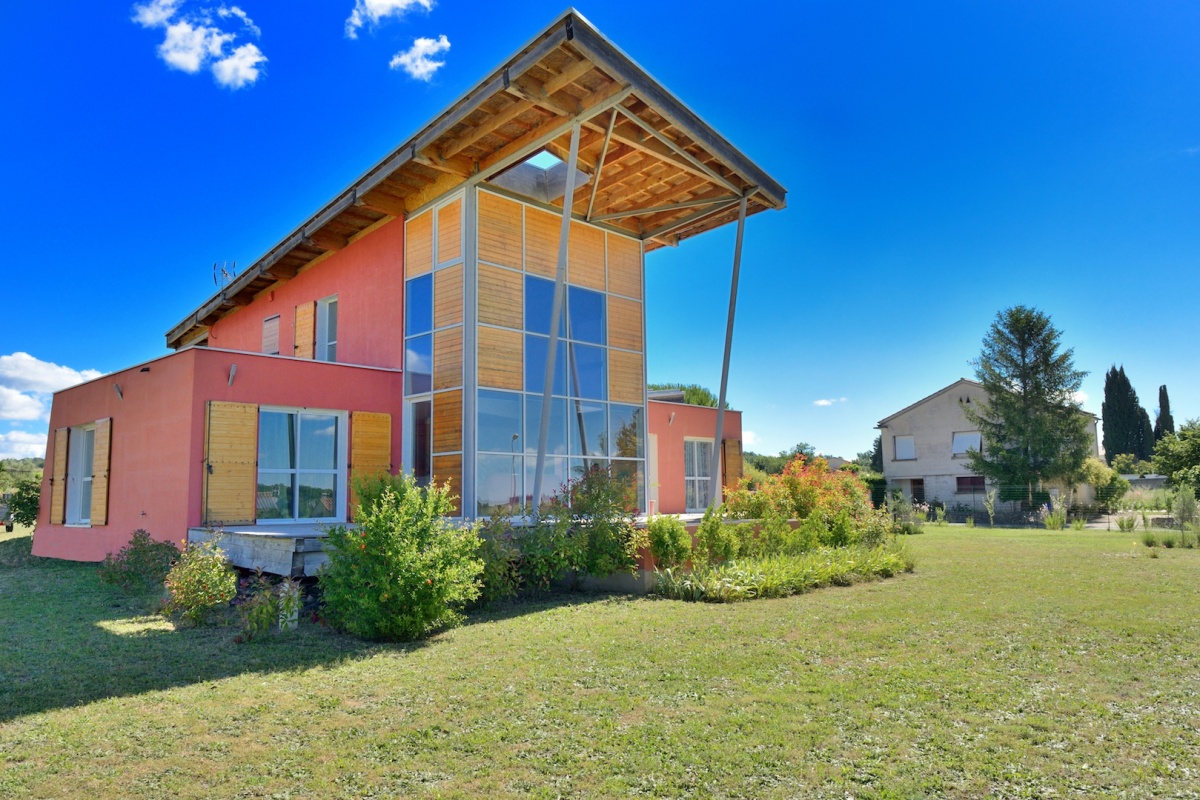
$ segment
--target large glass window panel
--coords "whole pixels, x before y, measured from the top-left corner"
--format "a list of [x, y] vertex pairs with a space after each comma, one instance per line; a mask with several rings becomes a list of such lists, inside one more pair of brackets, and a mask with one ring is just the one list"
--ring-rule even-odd
[[337, 470], [337, 440], [338, 434], [337, 417], [330, 415], [318, 415], [301, 413], [299, 417], [299, 467], [303, 469], [324, 470]]
[[[546, 454], [567, 455], [567, 400], [554, 397], [551, 402], [549, 427], [546, 450]], [[526, 411], [526, 432], [525, 451], [536, 455], [539, 443], [542, 406], [542, 397], [528, 394], [525, 399]]]
[[433, 338], [431, 334], [409, 338], [406, 343], [405, 366], [405, 393], [409, 395], [425, 393], [432, 391], [432, 372]]
[[427, 274], [411, 280], [406, 283], [405, 332], [408, 336], [429, 332], [433, 330], [433, 289], [432, 274]]
[[[555, 285], [554, 281], [527, 275], [525, 279], [524, 326], [527, 332], [540, 333], [549, 336]], [[560, 315], [559, 337], [566, 337], [566, 326], [565, 321], [566, 309], [565, 306]]]
[[485, 390], [480, 390], [478, 394], [478, 447], [479, 451], [521, 452], [525, 444], [520, 441], [522, 428], [522, 396], [516, 393]]
[[295, 479], [295, 473], [285, 472], [259, 471], [258, 478], [256, 504], [256, 515], [258, 519], [292, 519], [293, 483]]
[[[541, 394], [544, 390], [546, 362], [549, 343], [549, 339], [543, 336], [525, 335], [525, 391]], [[552, 387], [552, 394], [557, 395], [565, 395], [567, 386], [566, 377], [567, 370], [566, 343], [560, 339], [558, 343]]]
[[518, 451], [518, 455], [479, 455], [477, 461], [477, 482], [476, 489], [478, 513], [485, 516], [500, 514], [516, 514], [520, 512], [521, 500], [524, 490], [525, 469], [523, 456]]
[[608, 455], [607, 409], [605, 404], [578, 400], [569, 400], [568, 407], [569, 451], [572, 455], [599, 456]]
[[646, 510], [644, 462], [629, 460], [613, 460], [611, 468], [611, 472], [614, 480], [624, 482], [631, 487], [632, 492], [629, 500], [635, 504], [638, 511]]
[[332, 473], [325, 474], [300, 472], [298, 478], [298, 517], [302, 519], [330, 518], [335, 516], [337, 508], [337, 475]]
[[408, 465], [418, 485], [428, 486], [432, 472], [432, 401], [425, 400], [410, 403], [409, 453]]
[[606, 344], [606, 328], [605, 297], [602, 293], [575, 286], [569, 286], [569, 339], [583, 341], [602, 345]]
[[[546, 502], [556, 493], [564, 487], [569, 477], [568, 472], [568, 459], [560, 457], [546, 457], [542, 475], [541, 494], [538, 504]], [[526, 458], [526, 480], [525, 489], [527, 502], [532, 502], [532, 495], [536, 470], [536, 458]]]
[[645, 458], [645, 433], [644, 410], [639, 406], [610, 404], [610, 425], [609, 429], [611, 438], [609, 454], [624, 458]]
[[293, 421], [294, 414], [286, 412], [262, 411], [259, 418], [258, 461], [259, 468], [264, 470], [281, 469], [294, 469], [296, 465], [294, 460], [295, 445]]
[[570, 396], [601, 400], [607, 399], [607, 373], [606, 369], [607, 353], [606, 348], [582, 344], [570, 343], [571, 354], [570, 373]]

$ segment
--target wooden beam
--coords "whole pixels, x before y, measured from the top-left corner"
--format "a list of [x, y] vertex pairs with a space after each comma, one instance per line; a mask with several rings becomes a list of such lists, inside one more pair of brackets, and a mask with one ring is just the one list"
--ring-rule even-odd
[[740, 195], [744, 191], [744, 187], [740, 187], [702, 162], [686, 150], [684, 146], [668, 138], [634, 113], [624, 110], [623, 116], [664, 144], [680, 157], [684, 159], [710, 176], [714, 182], [719, 183], [731, 191]]
[[407, 211], [403, 200], [399, 198], [381, 191], [377, 189], [357, 197], [357, 205], [392, 216], [403, 217]]
[[714, 197], [697, 199], [647, 208], [634, 209], [592, 217], [591, 221], [607, 221], [632, 216], [645, 216], [726, 202], [739, 200], [738, 196], [721, 195]]
[[442, 151], [442, 157], [451, 158], [529, 110], [534, 107], [533, 103], [527, 100], [516, 100], [503, 110], [493, 115], [488, 121], [477, 126], [469, 132], [445, 145]]
[[304, 244], [312, 246], [324, 251], [338, 251], [345, 248], [349, 243], [349, 238], [328, 232], [316, 231], [306, 236]]
[[585, 218], [590, 221], [600, 180], [611, 139], [612, 131], [618, 117], [618, 111], [615, 107], [611, 112], [610, 120], [605, 134], [601, 151], [594, 176]]
[[427, 186], [424, 190], [417, 192], [405, 199], [406, 212], [405, 216], [410, 215], [424, 205], [438, 198], [443, 194], [464, 183], [466, 179], [454, 174], [444, 174], [437, 180]]
[[412, 160], [416, 163], [421, 164], [437, 171], [458, 176], [464, 178], [469, 177], [474, 171], [474, 161], [461, 157], [455, 157], [447, 159], [436, 155], [431, 155], [421, 152], [417, 152]]
[[641, 238], [646, 239], [653, 239], [681, 228], [695, 223], [705, 218], [719, 213], [739, 203], [741, 199], [735, 199], [732, 201], [723, 203], [714, 207], [706, 208], [651, 230], [643, 234]]

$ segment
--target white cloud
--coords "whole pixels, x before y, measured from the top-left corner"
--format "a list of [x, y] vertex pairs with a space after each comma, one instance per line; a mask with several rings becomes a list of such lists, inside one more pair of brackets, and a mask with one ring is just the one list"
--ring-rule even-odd
[[47, 435], [43, 433], [34, 434], [21, 431], [10, 431], [6, 434], [0, 432], [0, 458], [43, 458], [46, 454]]
[[421, 37], [414, 40], [414, 44], [409, 50], [398, 53], [393, 57], [389, 65], [393, 69], [401, 69], [414, 79], [428, 81], [438, 69], [444, 66], [444, 61], [435, 60], [431, 57], [450, 49], [450, 42], [444, 34], [435, 39]]
[[38, 398], [31, 394], [27, 394], [6, 386], [0, 386], [0, 420], [36, 420], [42, 418], [45, 412], [45, 406]]
[[435, 0], [355, 0], [355, 6], [345, 24], [345, 34], [348, 38], [355, 39], [359, 28], [368, 23], [373, 25], [377, 24], [383, 19], [389, 17], [400, 17], [413, 7], [419, 6], [426, 11], [432, 10]]
[[747, 447], [756, 445], [758, 441], [758, 435], [753, 431], [745, 430], [742, 433], [743, 445]]
[[1088, 396], [1085, 392], [1081, 391], [1076, 391], [1073, 396], [1074, 401], [1081, 406], [1085, 404], [1088, 400]]
[[0, 356], [0, 385], [23, 392], [51, 393], [70, 386], [99, 377], [102, 373], [94, 369], [76, 370], [72, 368], [41, 360], [25, 352], [17, 352], [10, 355]]
[[234, 89], [252, 85], [263, 74], [259, 66], [268, 60], [256, 44], [236, 45], [238, 33], [218, 28], [217, 19], [229, 22], [240, 21], [244, 30], [256, 38], [262, 32], [240, 7], [222, 5], [214, 11], [210, 8], [202, 8], [192, 13], [182, 13], [181, 8], [182, 0], [153, 0], [148, 4], [134, 6], [133, 21], [145, 28], [164, 30], [164, 39], [158, 48], [159, 57], [170, 67], [191, 74], [209, 69], [218, 84]]
[[840, 403], [848, 402], [846, 397], [841, 397], [839, 398], [826, 398], [815, 400], [813, 404], [819, 407], [828, 407]]

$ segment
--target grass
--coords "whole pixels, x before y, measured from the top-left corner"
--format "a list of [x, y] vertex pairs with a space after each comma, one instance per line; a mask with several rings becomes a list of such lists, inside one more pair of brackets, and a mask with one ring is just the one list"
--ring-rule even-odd
[[98, 582], [95, 566], [29, 559], [27, 537], [0, 543], [0, 796], [178, 797], [507, 796], [901, 797], [1196, 796], [1200, 747], [1200, 701], [1194, 684], [1200, 637], [1194, 616], [1200, 550], [1149, 551], [1124, 533], [933, 527], [906, 541], [917, 561], [917, 573], [784, 599], [715, 605], [569, 594], [474, 615], [468, 625], [413, 646], [370, 646], [306, 623], [295, 634], [237, 646], [233, 630], [178, 630]]

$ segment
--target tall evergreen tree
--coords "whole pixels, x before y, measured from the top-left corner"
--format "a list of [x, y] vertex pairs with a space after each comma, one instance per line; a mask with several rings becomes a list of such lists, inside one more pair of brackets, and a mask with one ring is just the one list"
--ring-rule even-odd
[[987, 393], [986, 402], [962, 408], [969, 419], [980, 427], [984, 446], [981, 451], [968, 451], [971, 469], [1004, 487], [1023, 487], [1026, 504], [1033, 504], [1033, 491], [1044, 481], [1066, 478], [1079, 472], [1091, 448], [1091, 436], [1087, 429], [1087, 419], [1074, 397], [1087, 373], [1074, 369], [1072, 349], [1061, 350], [1060, 332], [1052, 326], [1049, 317], [1037, 310], [1020, 305], [999, 312], [984, 339], [982, 353], [975, 363], [975, 375]]
[[1170, 403], [1166, 385], [1159, 386], [1158, 407], [1153, 433], [1154, 443], [1156, 444], [1166, 435], [1170, 435], [1176, 431], [1170, 409]]
[[1149, 428], [1149, 417], [1141, 406], [1136, 393], [1122, 368], [1114, 365], [1106, 374], [1102, 411], [1103, 427], [1103, 444], [1106, 458], [1110, 464], [1116, 455], [1126, 453], [1133, 455], [1139, 460], [1150, 458], [1153, 448], [1153, 430]]

